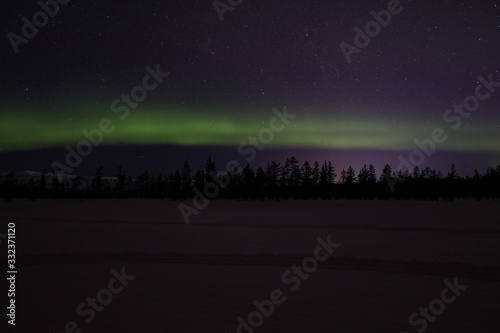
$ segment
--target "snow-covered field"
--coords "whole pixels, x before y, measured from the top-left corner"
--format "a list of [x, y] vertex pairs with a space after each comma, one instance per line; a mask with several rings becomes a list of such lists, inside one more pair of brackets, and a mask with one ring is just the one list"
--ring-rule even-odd
[[[237, 316], [245, 318], [256, 309], [253, 301], [263, 302], [276, 288], [282, 291], [281, 304], [275, 304], [273, 312], [258, 327], [249, 329], [240, 327], [239, 332], [402, 332], [412, 333], [424, 328], [424, 316], [415, 316], [413, 327], [408, 318], [436, 299], [441, 299], [446, 280], [468, 286], [459, 295], [435, 316], [431, 313], [425, 324], [427, 332], [497, 332], [500, 325], [500, 262], [500, 202], [464, 200], [451, 202], [387, 201], [213, 201], [197, 216], [192, 216], [190, 225], [185, 224], [175, 202], [158, 200], [128, 199], [124, 200], [61, 200], [0, 202], [0, 233], [6, 233], [8, 222], [15, 222], [18, 271], [16, 299], [18, 332], [64, 332], [68, 322], [74, 321], [75, 329], [70, 322], [68, 332], [77, 331], [76, 325], [84, 332], [238, 332]], [[293, 284], [282, 275], [305, 258], [313, 257], [318, 237], [326, 240], [329, 234], [333, 242], [341, 244], [327, 261], [322, 262], [292, 291]], [[113, 269], [136, 277], [105, 305], [94, 312], [94, 318], [76, 313], [77, 306], [109, 287]], [[2, 242], [2, 259], [6, 258]]]

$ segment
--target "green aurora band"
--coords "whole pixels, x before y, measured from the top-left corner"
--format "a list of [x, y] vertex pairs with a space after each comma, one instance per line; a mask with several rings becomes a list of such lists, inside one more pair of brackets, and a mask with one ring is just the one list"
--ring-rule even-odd
[[[245, 116], [208, 110], [205, 112], [146, 106], [136, 110], [130, 110], [129, 116], [120, 121], [119, 115], [111, 112], [76, 112], [77, 117], [64, 113], [24, 111], [18, 113], [13, 110], [4, 110], [0, 116], [0, 151], [11, 151], [73, 146], [85, 138], [81, 131], [97, 129], [102, 118], [110, 118], [115, 128], [111, 133], [103, 135], [103, 145], [126, 144], [171, 144], [193, 146], [237, 146], [248, 139], [248, 136], [256, 136], [264, 128], [269, 128], [269, 122], [275, 115], [271, 112], [244, 113], [254, 116]], [[438, 150], [500, 152], [500, 142], [497, 138], [499, 129], [495, 123], [473, 123], [465, 121], [456, 131], [443, 121], [436, 121], [430, 124], [424, 122], [410, 121], [394, 123], [386, 122], [376, 119], [353, 119], [334, 115], [330, 116], [321, 115], [301, 118], [300, 112], [295, 112], [288, 107], [288, 113], [297, 115], [283, 131], [274, 133], [274, 138], [266, 147], [280, 148], [307, 147], [341, 149], [403, 150], [416, 148], [415, 139], [422, 140], [430, 138], [434, 128], [441, 127], [448, 137], [444, 143], [435, 145]]]

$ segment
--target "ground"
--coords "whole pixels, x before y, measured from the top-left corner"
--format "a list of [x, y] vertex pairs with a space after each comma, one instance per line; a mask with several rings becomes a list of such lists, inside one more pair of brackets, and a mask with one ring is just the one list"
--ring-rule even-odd
[[[247, 318], [256, 309], [252, 302], [268, 300], [273, 289], [282, 290], [285, 299], [253, 332], [416, 332], [424, 326], [409, 323], [410, 316], [441, 296], [446, 280], [468, 286], [441, 313], [425, 323], [427, 332], [495, 332], [500, 325], [498, 296], [500, 292], [500, 202], [467, 200], [430, 202], [426, 201], [343, 201], [339, 200], [295, 201], [213, 201], [186, 225], [178, 209], [178, 202], [162, 200], [126, 199], [122, 200], [55, 200], [37, 201], [17, 200], [0, 203], [1, 232], [5, 233], [9, 222], [16, 222], [16, 250], [18, 269], [16, 288], [17, 328], [19, 332], [63, 332], [68, 322], [74, 321], [83, 332], [238, 332], [237, 317]], [[319, 263], [318, 268], [293, 291], [281, 276], [294, 265], [314, 255], [318, 236], [325, 240], [330, 235], [332, 241], [340, 244], [328, 260]], [[114, 273], [123, 269], [134, 278], [101, 309], [89, 323], [76, 310], [79, 305], [108, 287]]]

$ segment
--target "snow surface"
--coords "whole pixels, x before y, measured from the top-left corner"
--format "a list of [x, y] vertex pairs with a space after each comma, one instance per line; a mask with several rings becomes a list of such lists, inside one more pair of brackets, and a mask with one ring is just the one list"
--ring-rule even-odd
[[[451, 202], [385, 201], [213, 201], [186, 225], [178, 209], [178, 202], [163, 200], [127, 199], [123, 200], [54, 200], [36, 201], [18, 200], [0, 203], [0, 224], [5, 231], [9, 222], [15, 222], [18, 271], [16, 303], [19, 332], [63, 332], [67, 321], [75, 321], [84, 332], [237, 332], [237, 316], [245, 317], [255, 309], [251, 302], [265, 300], [273, 289], [282, 289], [287, 299], [253, 332], [418, 332], [407, 320], [411, 314], [440, 296], [444, 279], [452, 280], [455, 276], [469, 287], [428, 326], [427, 332], [497, 332], [499, 326], [500, 264], [500, 202], [464, 200]], [[326, 238], [330, 233], [333, 241], [341, 244], [329, 262], [320, 263], [318, 269], [294, 292], [282, 281], [282, 275], [295, 262], [313, 255], [317, 237]], [[136, 278], [88, 324], [75, 312], [76, 306], [106, 287], [112, 277], [110, 270], [123, 268]]]

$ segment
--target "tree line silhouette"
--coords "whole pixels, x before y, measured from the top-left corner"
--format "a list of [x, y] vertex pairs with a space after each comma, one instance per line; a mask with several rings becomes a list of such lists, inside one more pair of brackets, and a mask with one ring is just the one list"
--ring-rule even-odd
[[60, 177], [43, 170], [38, 179], [18, 179], [15, 172], [9, 172], [0, 184], [0, 196], [8, 201], [17, 198], [41, 199], [48, 198], [153, 198], [177, 200], [191, 199], [197, 193], [204, 193], [208, 184], [219, 184], [218, 193], [215, 199], [241, 199], [245, 200], [268, 199], [277, 201], [285, 199], [383, 199], [452, 200], [456, 198], [488, 198], [493, 199], [500, 196], [500, 164], [495, 168], [489, 168], [481, 175], [476, 169], [472, 177], [463, 177], [459, 176], [453, 163], [445, 176], [440, 172], [428, 167], [422, 169], [416, 167], [411, 171], [394, 171], [386, 164], [378, 178], [374, 165], [365, 165], [357, 172], [350, 166], [338, 174], [330, 161], [321, 164], [316, 161], [312, 164], [307, 161], [301, 164], [293, 155], [283, 163], [271, 161], [264, 168], [260, 167], [255, 170], [248, 164], [243, 168], [231, 170], [227, 174], [219, 173], [216, 164], [211, 157], [206, 160], [205, 169], [192, 172], [189, 162], [185, 161], [181, 168], [165, 176], [154, 177], [146, 170], [135, 178], [129, 175], [123, 167], [119, 166], [114, 177], [103, 177], [103, 167], [97, 168], [93, 177], [71, 176]]

